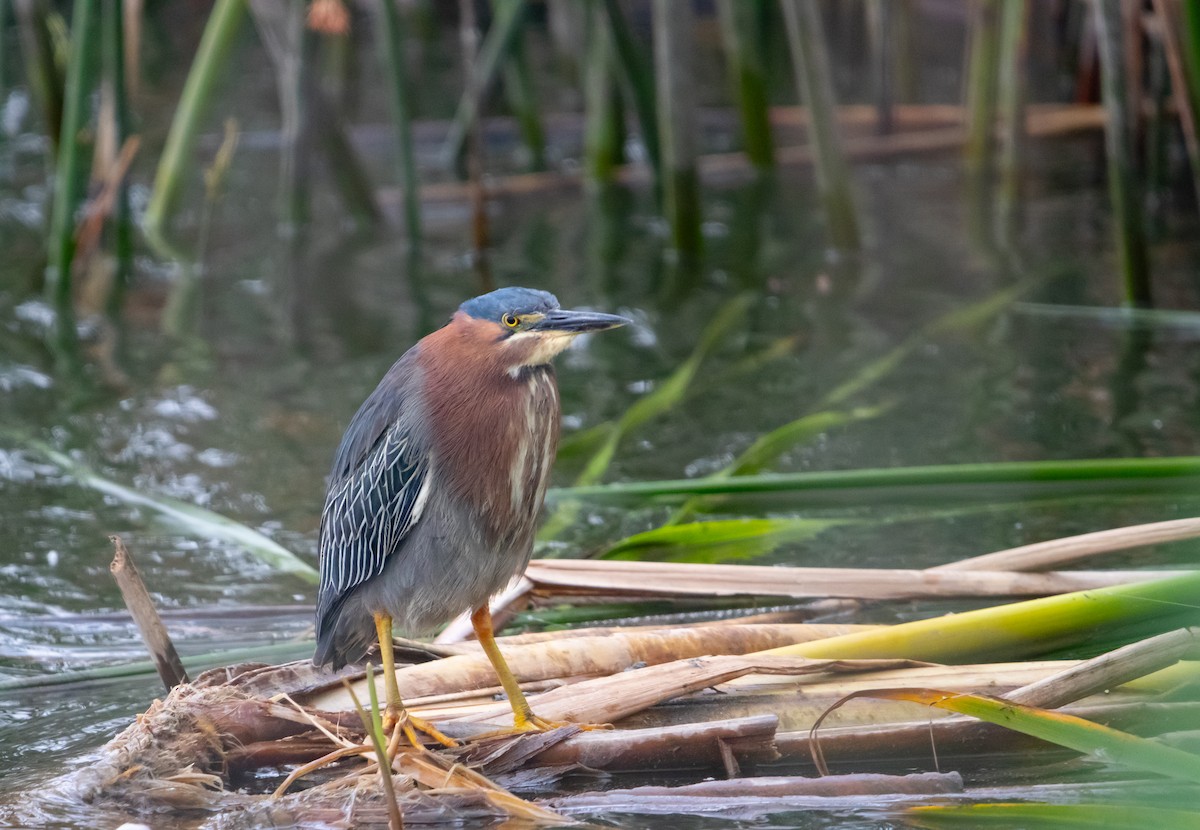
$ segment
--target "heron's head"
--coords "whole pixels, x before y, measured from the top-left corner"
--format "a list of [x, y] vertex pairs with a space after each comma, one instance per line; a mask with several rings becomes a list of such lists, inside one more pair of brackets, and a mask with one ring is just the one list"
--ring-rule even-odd
[[449, 325], [453, 328], [461, 328], [464, 334], [472, 338], [472, 349], [484, 351], [484, 355], [496, 361], [508, 372], [516, 377], [523, 367], [547, 364], [580, 334], [615, 328], [630, 323], [628, 319], [619, 316], [591, 311], [561, 309], [555, 296], [545, 291], [509, 286], [463, 302]]

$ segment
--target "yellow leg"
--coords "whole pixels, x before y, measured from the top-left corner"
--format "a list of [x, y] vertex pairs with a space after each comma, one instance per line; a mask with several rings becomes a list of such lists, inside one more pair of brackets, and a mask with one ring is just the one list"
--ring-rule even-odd
[[485, 604], [472, 613], [471, 619], [477, 638], [493, 667], [508, 698], [514, 714], [514, 731], [520, 732], [551, 729], [566, 725], [574, 725], [586, 730], [601, 728], [612, 728], [608, 725], [578, 724], [565, 724], [546, 720], [534, 714], [516, 678], [507, 664], [495, 640], [492, 620], [489, 607]]
[[534, 715], [519, 684], [505, 660], [495, 640], [491, 615], [489, 606], [485, 604], [472, 613], [471, 620], [476, 636], [493, 667], [507, 696], [514, 714], [514, 727], [518, 732], [538, 728], [540, 719]]
[[383, 716], [384, 730], [394, 733], [399, 727], [414, 746], [422, 745], [414, 730], [419, 730], [443, 745], [449, 747], [457, 746], [457, 742], [440, 732], [433, 724], [409, 714], [404, 708], [397, 684], [394, 660], [394, 647], [391, 615], [376, 612], [374, 619], [381, 652], [387, 705]]

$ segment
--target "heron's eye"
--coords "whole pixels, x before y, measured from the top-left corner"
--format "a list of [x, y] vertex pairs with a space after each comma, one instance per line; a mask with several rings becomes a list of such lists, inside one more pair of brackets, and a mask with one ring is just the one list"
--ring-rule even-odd
[[521, 323], [520, 318], [512, 314], [505, 314], [502, 319], [503, 324], [510, 328], [515, 328]]

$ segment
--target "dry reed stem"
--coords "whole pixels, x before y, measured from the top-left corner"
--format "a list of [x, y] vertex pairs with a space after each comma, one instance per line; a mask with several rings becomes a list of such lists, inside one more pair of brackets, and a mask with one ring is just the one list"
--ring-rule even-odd
[[1095, 657], [1004, 695], [1006, 699], [1022, 704], [1044, 708], [1053, 708], [1115, 687], [1175, 664], [1197, 643], [1198, 629], [1184, 628], [1145, 639]]
[[[814, 660], [733, 655], [692, 658], [583, 681], [539, 695], [531, 703], [539, 716], [549, 721], [583, 723], [613, 723], [663, 701], [675, 698], [749, 674], [804, 675], [843, 671], [867, 671], [884, 667], [913, 666], [914, 662], [905, 660]], [[475, 708], [470, 715], [458, 719], [487, 723], [510, 713], [507, 703]]]
[[365, 744], [346, 747], [340, 747], [312, 761], [302, 765], [293, 770], [272, 793], [271, 798], [281, 798], [296, 780], [345, 758], [357, 755], [367, 755], [374, 752], [374, 748]]
[[948, 563], [928, 569], [937, 572], [970, 570], [975, 571], [1003, 570], [1014, 571], [1040, 571], [1077, 562], [1099, 554], [1200, 537], [1200, 518], [1186, 518], [1104, 530], [1022, 546]]
[[1156, 576], [1177, 576], [1187, 572], [1103, 571], [1050, 572], [1033, 574], [1010, 571], [979, 571], [788, 567], [596, 560], [533, 560], [525, 572], [539, 592], [560, 595], [597, 592], [608, 594], [723, 597], [738, 596], [782, 596], [794, 598], [907, 599], [919, 598], [1020, 597], [1045, 596], [1126, 584]]
[[[636, 664], [656, 665], [686, 658], [717, 654], [741, 654], [846, 633], [847, 627], [795, 624], [770, 626], [715, 626], [614, 633], [601, 637], [581, 635], [522, 645], [509, 645], [502, 640], [506, 662], [521, 683], [559, 678], [608, 675], [623, 671]], [[496, 682], [495, 669], [480, 651], [397, 669], [397, 681], [407, 701], [457, 690], [492, 688]], [[321, 710], [342, 711], [348, 703], [337, 688], [332, 688], [308, 699], [307, 704]]]
[[449, 763], [439, 755], [426, 751], [403, 754], [397, 758], [397, 765], [400, 772], [436, 792], [466, 789], [478, 791], [492, 804], [514, 818], [549, 824], [570, 824], [574, 822], [554, 812], [524, 800], [503, 789], [476, 771], [457, 763]]
[[592, 769], [620, 771], [706, 765], [717, 766], [722, 762], [721, 747], [727, 747], [736, 760], [766, 762], [779, 759], [773, 743], [779, 718], [768, 714], [753, 717], [644, 729], [581, 732], [540, 752], [534, 760], [538, 766], [550, 766], [579, 764]]
[[[769, 639], [776, 637], [802, 642], [836, 636], [880, 627], [869, 625], [781, 622], [763, 623], [750, 621], [743, 623], [738, 618], [707, 621], [686, 626], [655, 624], [651, 625], [601, 626], [531, 632], [501, 637], [496, 640], [507, 651], [508, 647], [576, 639], [601, 638], [624, 635], [641, 635], [674, 632], [685, 629], [704, 633], [696, 636], [711, 637], [714, 650], [707, 653], [733, 653], [726, 644], [741, 642], [742, 635], [709, 634], [710, 629], [737, 628], [748, 634]], [[481, 653], [480, 646], [475, 640], [445, 647], [461, 654]]]
[[[1111, 690], [1132, 679], [1143, 677], [1175, 663], [1195, 641], [1196, 631], [1182, 629], [1141, 641], [1073, 665], [1008, 692], [1000, 692], [999, 696], [1017, 703], [1045, 708], [1056, 708], [1094, 694]], [[917, 746], [934, 739], [934, 721], [937, 725], [937, 734], [947, 738], [957, 734], [956, 740], [962, 741], [970, 733], [990, 734], [1000, 728], [983, 729], [979, 721], [965, 716], [937, 714], [936, 718], [919, 722], [840, 727], [844, 755], [848, 744], [857, 744], [859, 757], [869, 751], [873, 735], [880, 747]], [[791, 745], [800, 740], [816, 741], [815, 724], [805, 740], [791, 735], [782, 737], [784, 755], [795, 755], [802, 749]], [[849, 696], [867, 693], [869, 689], [859, 684], [859, 688], [842, 690], [846, 693], [814, 722], [819, 723]], [[960, 692], [979, 691], [987, 687], [955, 686], [951, 690]], [[879, 685], [897, 686], [892, 677], [877, 677]], [[1140, 702], [1133, 704], [1114, 704], [1114, 708], [1146, 705]], [[1096, 706], [1076, 712], [1084, 718]], [[811, 747], [814, 756], [821, 754], [819, 748]]]

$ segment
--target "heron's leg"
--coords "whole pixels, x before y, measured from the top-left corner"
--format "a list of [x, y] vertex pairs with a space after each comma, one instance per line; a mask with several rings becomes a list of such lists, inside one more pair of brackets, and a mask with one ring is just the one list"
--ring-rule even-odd
[[519, 731], [540, 727], [540, 719], [535, 716], [516, 678], [507, 664], [495, 640], [491, 615], [489, 607], [486, 603], [472, 612], [471, 621], [478, 640], [497, 674], [514, 713], [514, 728]]
[[478, 640], [497, 674], [514, 713], [514, 724], [513, 731], [520, 732], [538, 730], [548, 730], [569, 725], [576, 726], [584, 730], [612, 728], [609, 724], [560, 723], [541, 718], [533, 712], [516, 678], [507, 664], [495, 640], [492, 620], [489, 606], [485, 604], [472, 613], [471, 620]]
[[405, 709], [399, 692], [394, 663], [394, 646], [392, 624], [392, 617], [384, 613], [375, 613], [374, 618], [382, 659], [386, 698], [386, 709], [383, 715], [384, 731], [393, 732], [400, 727], [413, 745], [418, 747], [422, 745], [415, 733], [414, 729], [425, 733], [441, 744], [448, 747], [457, 746], [457, 742], [444, 734], [429, 722], [411, 715]]

